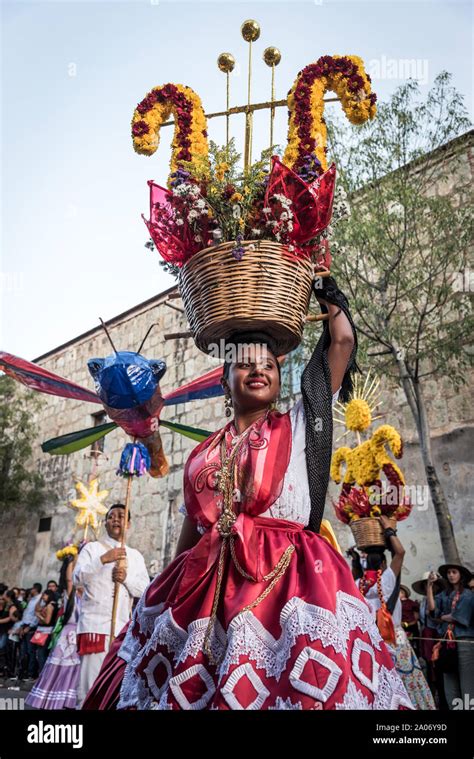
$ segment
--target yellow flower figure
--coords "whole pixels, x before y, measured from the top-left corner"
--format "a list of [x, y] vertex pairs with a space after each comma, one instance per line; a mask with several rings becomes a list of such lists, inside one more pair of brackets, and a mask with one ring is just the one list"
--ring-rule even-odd
[[97, 478], [92, 479], [87, 487], [82, 482], [78, 481], [75, 486], [80, 496], [81, 497], [70, 501], [71, 508], [79, 510], [75, 520], [76, 527], [84, 528], [84, 539], [86, 538], [89, 527], [96, 531], [99, 525], [99, 518], [106, 515], [107, 511], [107, 507], [103, 503], [108, 495], [109, 491], [105, 490], [99, 491]]
[[[334, 482], [339, 483], [343, 482], [345, 486], [358, 485], [365, 489], [380, 478], [381, 472], [385, 474], [390, 484], [397, 487], [405, 485], [405, 479], [403, 473], [387, 452], [385, 446], [387, 445], [395, 458], [402, 458], [403, 446], [401, 436], [395, 428], [386, 424], [379, 427], [368, 440], [361, 441], [360, 433], [368, 430], [373, 421], [381, 416], [372, 417], [372, 413], [378, 405], [378, 391], [379, 381], [375, 378], [370, 381], [370, 373], [368, 373], [363, 388], [359, 387], [358, 376], [356, 378], [351, 399], [345, 404], [336, 404], [334, 416], [337, 421], [344, 423], [347, 429], [346, 434], [351, 431], [357, 433], [358, 445], [353, 448], [342, 446], [334, 452], [331, 463], [330, 475]], [[342, 476], [343, 463], [346, 468]]]

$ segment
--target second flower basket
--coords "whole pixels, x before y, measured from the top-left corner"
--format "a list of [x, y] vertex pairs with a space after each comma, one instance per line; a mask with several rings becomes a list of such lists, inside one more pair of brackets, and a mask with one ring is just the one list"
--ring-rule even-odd
[[197, 347], [206, 353], [213, 352], [213, 344], [217, 345], [236, 331], [251, 330], [261, 330], [271, 335], [276, 342], [280, 356], [296, 348], [301, 341], [312, 289], [314, 265], [309, 259], [296, 255], [284, 245], [268, 240], [242, 241], [244, 253], [239, 261], [232, 254], [236, 242], [227, 242], [204, 249], [196, 254], [181, 268], [179, 282], [180, 291], [188, 321]]

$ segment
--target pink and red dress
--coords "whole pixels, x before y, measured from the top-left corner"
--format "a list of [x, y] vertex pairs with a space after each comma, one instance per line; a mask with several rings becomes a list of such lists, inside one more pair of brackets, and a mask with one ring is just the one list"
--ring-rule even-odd
[[[222, 556], [222, 537], [217, 525], [222, 509], [222, 494], [218, 487], [223, 438], [228, 456], [240, 439], [232, 422], [197, 446], [188, 458], [184, 475], [185, 509], [202, 536], [195, 547], [179, 555], [149, 586], [139, 602], [118, 653], [109, 654], [85, 708], [127, 708], [169, 710], [244, 710], [409, 709], [413, 708], [387, 648], [381, 638], [369, 607], [357, 589], [346, 561], [324, 536], [305, 530], [311, 512], [305, 454], [305, 416], [301, 400], [288, 413], [271, 412], [250, 427], [236, 465], [235, 510], [238, 516], [231, 528], [232, 537]], [[222, 589], [217, 593], [219, 565], [222, 577]], [[216, 603], [215, 622], [209, 624]]]

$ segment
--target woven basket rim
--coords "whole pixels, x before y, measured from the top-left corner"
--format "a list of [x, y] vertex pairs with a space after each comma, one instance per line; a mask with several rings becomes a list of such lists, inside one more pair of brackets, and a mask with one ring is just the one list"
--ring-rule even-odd
[[[194, 260], [202, 255], [211, 251], [218, 251], [237, 244], [236, 239], [231, 241], [228, 241], [209, 246], [196, 252], [182, 265], [181, 270]], [[288, 251], [290, 254], [294, 251], [290, 251], [288, 245], [275, 241], [264, 239], [250, 239], [248, 240], [243, 240], [238, 244], [243, 245], [247, 245], [254, 244], [259, 245], [265, 243], [273, 247]], [[311, 257], [306, 257], [295, 255], [294, 258], [302, 262], [307, 262], [312, 265]]]
[[[373, 521], [377, 520], [381, 525], [379, 516], [369, 516], [367, 517], [361, 517], [357, 519], [352, 519], [349, 523], [349, 524], [353, 524], [363, 522], [365, 522], [369, 520]], [[396, 517], [390, 516], [392, 517], [386, 517], [390, 520], [392, 520], [396, 521]]]

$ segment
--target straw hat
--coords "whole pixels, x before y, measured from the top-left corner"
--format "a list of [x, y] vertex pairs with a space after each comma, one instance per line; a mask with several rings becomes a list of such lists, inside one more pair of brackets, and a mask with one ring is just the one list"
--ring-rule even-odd
[[[414, 592], [420, 595], [427, 596], [427, 585], [430, 574], [430, 570], [423, 573], [422, 579], [415, 582], [411, 586]], [[435, 595], [441, 592], [445, 587], [445, 581], [440, 577], [433, 585], [433, 592]]]
[[453, 568], [459, 570], [461, 577], [465, 580], [466, 584], [473, 576], [470, 570], [463, 566], [455, 563], [449, 563], [439, 567], [438, 570], [439, 574], [445, 579], [447, 580], [447, 573], [450, 568]]
[[411, 594], [411, 590], [405, 585], [401, 584], [400, 586], [400, 590], [403, 590], [408, 598], [409, 598]]

